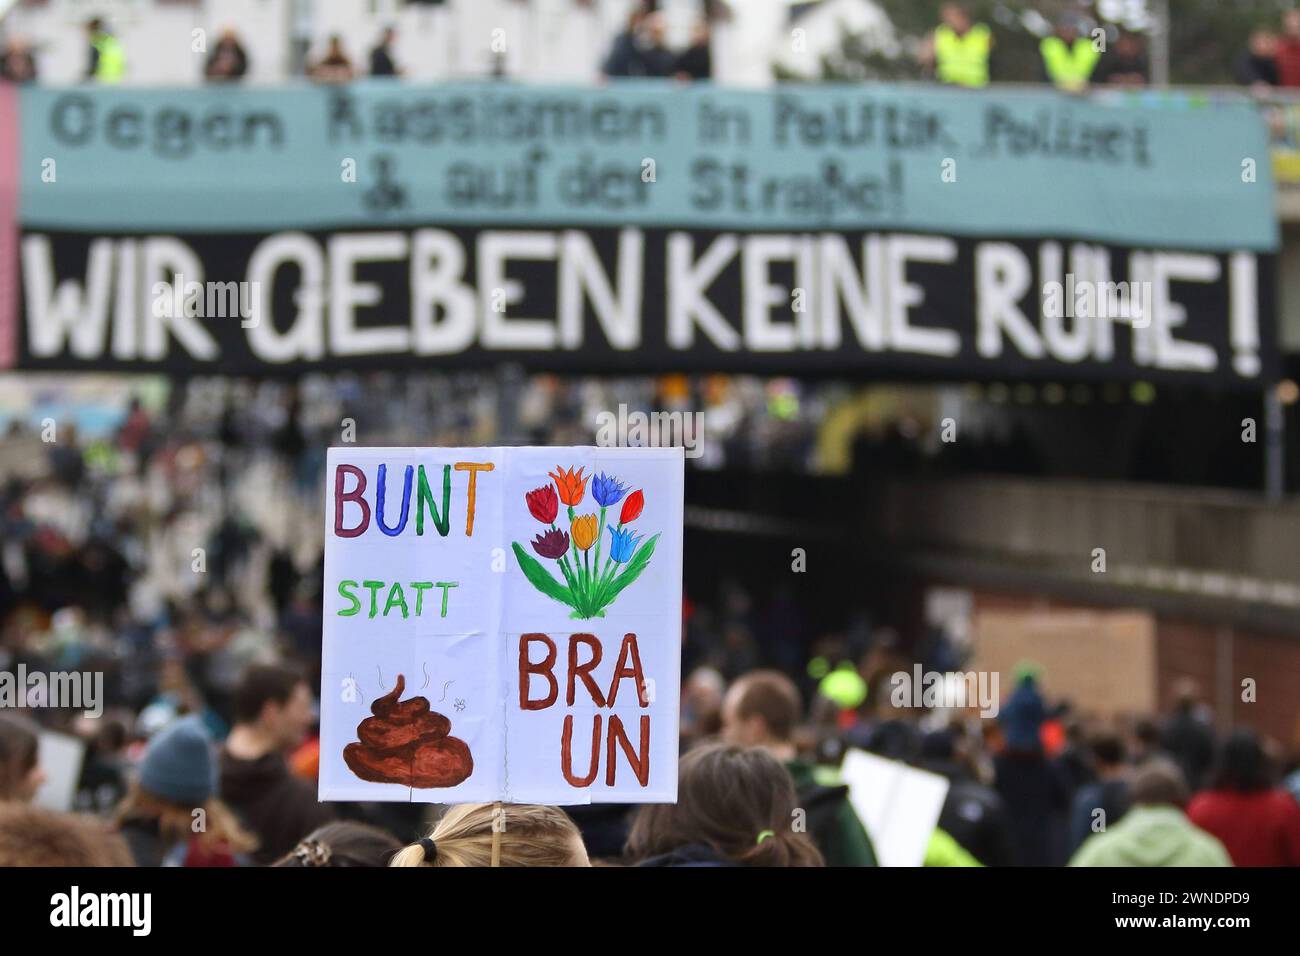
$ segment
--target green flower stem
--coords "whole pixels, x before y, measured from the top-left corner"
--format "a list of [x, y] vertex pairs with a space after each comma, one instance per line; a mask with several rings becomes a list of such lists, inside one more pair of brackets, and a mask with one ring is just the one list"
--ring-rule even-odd
[[606, 602], [605, 595], [616, 579], [619, 572], [625, 565], [616, 562], [608, 574], [603, 577], [598, 586], [598, 593], [601, 606]]
[[557, 562], [568, 585], [569, 589], [575, 600], [575, 604], [580, 605], [582, 602], [580, 594], [576, 587], [572, 575], [563, 558], [560, 558]]
[[[580, 604], [585, 604], [587, 595], [577, 576], [569, 566], [566, 555], [561, 555], [557, 560], [576, 602]], [[551, 529], [558, 532], [558, 527], [552, 522]], [[572, 514], [572, 507], [569, 512]]]
[[[574, 573], [578, 583], [579, 595], [584, 604], [589, 603], [589, 582], [583, 572], [582, 561], [576, 556], [577, 549], [574, 545]], [[571, 505], [566, 508], [571, 530], [575, 519], [575, 508]]]
[[588, 601], [590, 596], [590, 589], [588, 577], [585, 573], [583, 567], [583, 562], [576, 552], [573, 556], [574, 571], [584, 602]]
[[[611, 555], [607, 557], [605, 566], [600, 570], [599, 577], [603, 583], [609, 570], [611, 563], [613, 563], [612, 557], [613, 543], [611, 539]], [[620, 522], [616, 530], [621, 531], [624, 523]], [[602, 532], [603, 534], [604, 527], [602, 523]]]
[[569, 566], [566, 555], [561, 555], [557, 560], [557, 562], [566, 574], [566, 578], [571, 577], [572, 571]]
[[[603, 593], [612, 581], [613, 577], [617, 572], [618, 563], [613, 561], [612, 556], [613, 545], [611, 541], [611, 553], [607, 558], [605, 567], [601, 569], [599, 576], [598, 593]], [[616, 531], [622, 531], [624, 522], [620, 521]]]
[[611, 571], [607, 573], [602, 574], [597, 584], [597, 606], [603, 607], [605, 603], [605, 595], [611, 582], [616, 575], [619, 564], [615, 562]]

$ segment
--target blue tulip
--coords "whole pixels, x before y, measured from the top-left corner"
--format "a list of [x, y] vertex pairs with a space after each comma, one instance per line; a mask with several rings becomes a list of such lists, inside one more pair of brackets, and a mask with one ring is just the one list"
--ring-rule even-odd
[[606, 525], [612, 537], [610, 556], [616, 563], [625, 563], [630, 559], [641, 536], [634, 537], [631, 529], [615, 530], [612, 526]]
[[592, 495], [601, 507], [609, 507], [619, 502], [626, 493], [627, 488], [622, 482], [611, 476], [602, 473], [595, 477], [592, 486]]

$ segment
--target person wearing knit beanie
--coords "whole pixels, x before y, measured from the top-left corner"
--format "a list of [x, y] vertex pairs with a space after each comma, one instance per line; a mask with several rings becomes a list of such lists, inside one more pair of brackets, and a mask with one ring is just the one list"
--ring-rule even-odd
[[140, 768], [140, 786], [150, 794], [177, 804], [200, 807], [216, 792], [216, 764], [212, 741], [198, 716], [192, 715], [176, 721], [153, 738], [149, 744]]
[[151, 739], [139, 768], [139, 774], [115, 812], [115, 822], [137, 866], [241, 866], [258, 842], [217, 797], [218, 769], [214, 743], [197, 714], [174, 721]]
[[1047, 717], [1047, 710], [1037, 683], [1037, 672], [1024, 665], [1017, 668], [1015, 689], [1003, 705], [998, 718], [1008, 750], [1023, 753], [1041, 753], [1042, 745], [1040, 737], [1042, 726]]

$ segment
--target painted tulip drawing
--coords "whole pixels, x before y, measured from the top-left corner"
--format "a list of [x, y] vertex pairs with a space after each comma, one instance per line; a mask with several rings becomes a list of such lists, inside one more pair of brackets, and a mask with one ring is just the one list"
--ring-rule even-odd
[[[511, 543], [518, 562], [529, 582], [541, 593], [572, 608], [571, 618], [586, 619], [605, 616], [605, 610], [627, 586], [634, 582], [651, 560], [659, 533], [647, 538], [628, 526], [641, 515], [646, 500], [641, 489], [628, 494], [628, 487], [616, 478], [605, 474], [583, 477], [584, 468], [558, 468], [549, 474], [554, 483], [525, 493], [525, 503], [531, 516], [544, 526], [529, 544], [537, 556], [556, 563], [558, 579], [519, 542]], [[599, 512], [577, 513], [588, 491]], [[607, 511], [621, 503], [617, 526], [606, 522]], [[568, 530], [557, 526], [561, 503], [567, 507]], [[607, 547], [602, 538], [608, 532]]]

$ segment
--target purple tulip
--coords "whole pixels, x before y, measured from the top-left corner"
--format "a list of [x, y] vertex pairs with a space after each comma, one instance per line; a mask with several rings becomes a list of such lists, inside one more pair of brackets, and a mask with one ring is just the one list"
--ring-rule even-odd
[[569, 547], [569, 534], [554, 528], [536, 536], [531, 546], [541, 557], [551, 559], [558, 559], [566, 553]]

